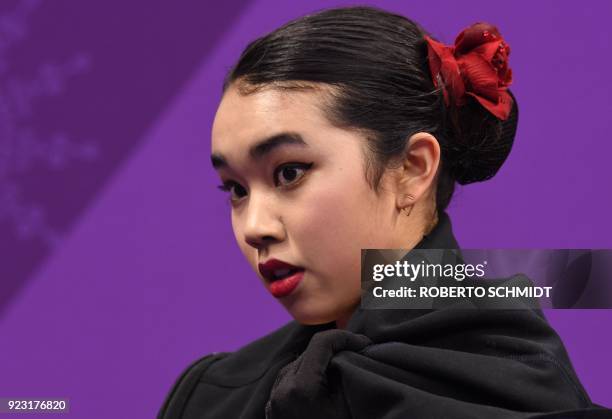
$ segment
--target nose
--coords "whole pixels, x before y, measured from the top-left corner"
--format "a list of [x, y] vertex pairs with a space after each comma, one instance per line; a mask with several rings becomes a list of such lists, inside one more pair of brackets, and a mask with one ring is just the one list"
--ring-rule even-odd
[[284, 227], [277, 207], [273, 198], [262, 194], [258, 195], [251, 193], [245, 215], [244, 228], [244, 241], [256, 249], [260, 249], [274, 242], [282, 241], [284, 236]]

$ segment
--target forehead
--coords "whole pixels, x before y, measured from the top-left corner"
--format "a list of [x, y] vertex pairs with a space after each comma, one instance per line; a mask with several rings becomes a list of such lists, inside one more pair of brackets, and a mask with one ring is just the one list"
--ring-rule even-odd
[[273, 133], [285, 131], [299, 131], [306, 134], [326, 128], [331, 128], [330, 123], [325, 118], [321, 109], [323, 104], [323, 93], [319, 90], [296, 90], [284, 91], [276, 89], [268, 88], [249, 94], [241, 94], [233, 85], [225, 93], [217, 110], [212, 129], [212, 149], [222, 152], [224, 149], [244, 146]]

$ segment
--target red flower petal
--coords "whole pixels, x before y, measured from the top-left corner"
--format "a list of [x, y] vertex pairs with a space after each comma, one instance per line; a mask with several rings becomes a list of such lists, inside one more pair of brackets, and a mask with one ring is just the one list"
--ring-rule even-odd
[[470, 92], [465, 93], [475, 98], [478, 102], [490, 112], [498, 118], [504, 120], [508, 118], [512, 107], [512, 98], [506, 90], [500, 93], [497, 101], [491, 101], [487, 99]]
[[442, 78], [444, 99], [448, 107], [451, 95], [457, 107], [464, 104], [466, 95], [472, 96], [483, 106], [500, 119], [506, 119], [509, 115], [512, 105], [512, 98], [506, 90], [512, 82], [512, 71], [508, 65], [508, 58], [510, 49], [495, 26], [484, 22], [477, 22], [464, 30], [456, 37], [454, 46], [447, 46], [426, 36], [430, 68], [434, 85], [438, 87], [438, 78]]
[[456, 50], [458, 54], [463, 54], [483, 44], [493, 41], [497, 41], [502, 38], [498, 29], [493, 25], [483, 22], [478, 22], [463, 30], [457, 37], [455, 43]]
[[491, 100], [496, 100], [498, 96], [498, 74], [488, 61], [478, 54], [470, 53], [459, 58], [458, 62], [467, 86], [467, 90]]

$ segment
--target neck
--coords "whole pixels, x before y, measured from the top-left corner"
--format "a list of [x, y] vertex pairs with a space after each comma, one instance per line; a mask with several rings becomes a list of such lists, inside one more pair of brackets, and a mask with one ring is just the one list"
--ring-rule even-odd
[[351, 311], [340, 316], [335, 321], [337, 330], [338, 329], [346, 329], [348, 323], [354, 311], [355, 310], [351, 310]]

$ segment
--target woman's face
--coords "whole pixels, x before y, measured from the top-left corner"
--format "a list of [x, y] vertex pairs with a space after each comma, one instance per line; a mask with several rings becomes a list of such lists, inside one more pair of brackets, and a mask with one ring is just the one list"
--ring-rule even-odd
[[[399, 248], [410, 240], [398, 234], [397, 225], [400, 214], [396, 205], [394, 184], [389, 172], [383, 176], [379, 196], [371, 189], [365, 178], [364, 137], [358, 133], [334, 127], [326, 119], [320, 108], [321, 93], [317, 91], [281, 91], [268, 89], [242, 96], [233, 86], [225, 92], [215, 117], [212, 133], [213, 163], [231, 199], [231, 217], [233, 230], [240, 249], [267, 289], [273, 293], [297, 321], [303, 324], [318, 324], [347, 318], [360, 302], [360, 265], [362, 248]], [[271, 281], [260, 272], [258, 265], [274, 258], [304, 268], [303, 275], [295, 288], [288, 295], [278, 296]]]

